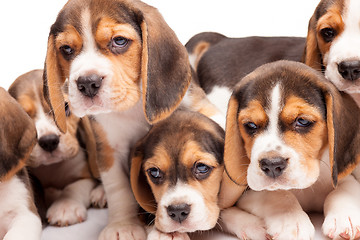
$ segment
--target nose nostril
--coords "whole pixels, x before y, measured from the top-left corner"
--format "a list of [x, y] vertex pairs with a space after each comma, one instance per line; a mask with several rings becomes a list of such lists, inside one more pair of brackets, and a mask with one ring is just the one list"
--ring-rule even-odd
[[347, 80], [353, 81], [359, 79], [360, 77], [360, 61], [356, 60], [352, 61], [343, 61], [338, 64], [338, 71], [343, 78]]
[[272, 178], [276, 178], [283, 174], [283, 173], [287, 166], [288, 159], [287, 159], [280, 157], [277, 157], [275, 158], [266, 159], [266, 158], [260, 160], [259, 165], [260, 163], [260, 168], [265, 174], [266, 175]]
[[77, 87], [80, 92], [84, 95], [88, 97], [92, 98], [97, 95], [98, 92], [102, 84], [104, 77], [96, 75], [97, 74], [93, 74], [86, 76], [82, 76], [78, 78], [77, 83]]
[[191, 206], [187, 204], [181, 204], [179, 205], [171, 205], [167, 207], [168, 216], [173, 220], [180, 223], [187, 219], [188, 215], [190, 214]]
[[39, 138], [38, 143], [41, 148], [48, 152], [52, 152], [53, 151], [58, 147], [60, 140], [58, 135], [52, 134], [48, 134], [50, 135], [41, 136], [43, 137]]

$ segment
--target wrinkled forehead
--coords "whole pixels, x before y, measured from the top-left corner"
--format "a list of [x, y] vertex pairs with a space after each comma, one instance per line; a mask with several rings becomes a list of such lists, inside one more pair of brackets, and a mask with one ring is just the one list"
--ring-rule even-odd
[[236, 92], [236, 97], [239, 103], [239, 111], [248, 107], [249, 103], [255, 100], [260, 103], [260, 104], [265, 111], [270, 109], [274, 99], [273, 92], [275, 87], [279, 88], [277, 99], [279, 102], [278, 106], [283, 107], [291, 97], [295, 97], [303, 99], [307, 103], [319, 109], [324, 117], [326, 114], [325, 97], [322, 88], [317, 83], [313, 78], [314, 76], [297, 72], [286, 71], [272, 72], [268, 74], [259, 75], [257, 78], [251, 79]]
[[[83, 26], [85, 22], [90, 25], [94, 34], [100, 21], [104, 18], [110, 19], [119, 24], [130, 24], [141, 36], [140, 24], [142, 20], [142, 15], [140, 10], [134, 8], [125, 1], [117, 0], [70, 0], [59, 13], [55, 23], [52, 25], [50, 33], [55, 36], [64, 31], [67, 25], [72, 25], [81, 36], [85, 27], [86, 28], [89, 26]], [[89, 20], [83, 18], [90, 16]]]

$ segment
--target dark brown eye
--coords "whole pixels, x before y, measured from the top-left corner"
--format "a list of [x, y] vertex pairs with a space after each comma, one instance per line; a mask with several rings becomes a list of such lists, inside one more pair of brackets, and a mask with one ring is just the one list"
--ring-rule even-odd
[[199, 180], [200, 180], [204, 179], [208, 177], [212, 170], [212, 167], [209, 166], [205, 164], [201, 163], [195, 163], [195, 164], [192, 170], [195, 177]]
[[65, 102], [65, 112], [67, 117], [69, 117], [71, 113], [70, 108], [68, 102]]
[[323, 38], [325, 42], [330, 42], [335, 38], [336, 34], [337, 34], [335, 29], [331, 28], [324, 28], [320, 30], [320, 33]]
[[253, 122], [248, 122], [244, 124], [243, 125], [246, 131], [249, 135], [252, 135], [256, 133], [256, 131], [260, 128]]
[[293, 124], [295, 131], [297, 131], [299, 133], [305, 134], [310, 131], [314, 124], [314, 122], [306, 119], [304, 118], [298, 117], [300, 118], [296, 118]]
[[158, 168], [154, 167], [147, 169], [147, 173], [151, 180], [154, 184], [159, 184], [163, 182], [164, 175], [162, 171]]
[[69, 58], [72, 54], [73, 56], [74, 51], [73, 48], [72, 48], [68, 45], [64, 45], [60, 47], [60, 50], [63, 55], [65, 58]]

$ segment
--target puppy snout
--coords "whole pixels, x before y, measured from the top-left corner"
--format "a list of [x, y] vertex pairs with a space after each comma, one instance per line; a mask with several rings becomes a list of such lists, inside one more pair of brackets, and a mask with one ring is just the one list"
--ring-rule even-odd
[[167, 212], [170, 218], [175, 221], [180, 223], [184, 221], [188, 216], [189, 215], [191, 210], [191, 206], [187, 204], [180, 204], [178, 205], [171, 205], [167, 207]]
[[77, 79], [77, 87], [78, 89], [84, 96], [92, 98], [97, 94], [100, 88], [102, 83], [103, 77], [100, 76], [95, 74], [90, 74], [92, 75], [82, 76]]
[[39, 137], [38, 143], [42, 149], [43, 149], [48, 152], [52, 152], [53, 151], [58, 147], [59, 143], [60, 140], [58, 135], [52, 134], [48, 134], [50, 135], [45, 135], [40, 138]]
[[273, 158], [265, 158], [260, 160], [260, 167], [263, 172], [268, 176], [272, 178], [276, 178], [280, 176], [283, 173], [287, 166], [288, 162], [288, 160], [284, 158], [280, 157], [275, 157]]
[[338, 70], [342, 77], [347, 80], [354, 81], [360, 78], [360, 62], [359, 60], [355, 60], [353, 61], [344, 61], [340, 62], [338, 66]]

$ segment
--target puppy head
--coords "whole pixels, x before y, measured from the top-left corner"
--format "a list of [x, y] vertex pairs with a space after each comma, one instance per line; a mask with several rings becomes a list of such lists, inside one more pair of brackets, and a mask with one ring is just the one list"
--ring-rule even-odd
[[2, 88], [0, 88], [0, 113], [1, 117], [0, 126], [0, 142], [1, 140], [0, 149], [0, 182], [8, 180], [18, 172], [27, 163], [30, 153], [36, 142], [36, 131], [33, 122], [17, 102]]
[[358, 145], [360, 140], [359, 129], [360, 120], [359, 110], [352, 98], [345, 94], [342, 94], [318, 72], [303, 64], [285, 61], [280, 61], [260, 67], [243, 79], [237, 86], [229, 102], [227, 118], [224, 159], [225, 167], [230, 179], [238, 185], [248, 184], [253, 190], [301, 189], [306, 188], [313, 184], [318, 178], [320, 160], [326, 147], [329, 146], [330, 156], [330, 165], [332, 173], [333, 184], [336, 185], [338, 179], [350, 173], [359, 160], [359, 150]]
[[54, 112], [56, 123], [62, 131], [66, 131], [64, 106], [58, 108], [64, 101], [60, 89], [66, 78], [69, 78], [69, 99], [76, 115], [81, 116], [129, 109], [142, 99], [145, 116], [150, 123], [154, 123], [168, 116], [180, 102], [187, 89], [191, 75], [186, 49], [182, 45], [156, 9], [138, 1], [116, 0], [101, 0], [97, 1], [83, 0], [70, 0], [61, 11], [51, 29], [48, 41], [48, 47], [45, 65], [44, 81], [45, 93], [50, 101], [50, 105]]
[[80, 119], [73, 114], [71, 114], [71, 109], [69, 104], [62, 104], [57, 107], [63, 107], [66, 114], [66, 124], [68, 131], [65, 133], [60, 132], [56, 125], [52, 116], [52, 112], [48, 104], [44, 98], [42, 84], [42, 80], [43, 70], [34, 70], [23, 75], [16, 79], [9, 89], [9, 93], [16, 99], [32, 119], [34, 120], [37, 132], [38, 141], [32, 152], [29, 165], [33, 167], [36, 167], [40, 165], [47, 165], [55, 163], [75, 157], [78, 153], [80, 148], [79, 142], [77, 136], [79, 123]]
[[133, 155], [131, 165], [131, 183], [134, 194], [142, 208], [156, 215], [155, 225], [161, 232], [191, 232], [199, 230], [206, 230], [214, 227], [219, 215], [218, 194], [223, 171], [223, 154], [224, 132], [217, 124], [199, 113], [177, 111], [167, 119], [153, 126], [149, 133], [138, 143]]
[[337, 86], [341, 91], [345, 91], [349, 93], [358, 92], [360, 85], [360, 51], [358, 47], [360, 43], [360, 30], [359, 26], [360, 18], [360, 2], [356, 0], [322, 0], [317, 7], [311, 19], [310, 18], [305, 54], [305, 63], [314, 68], [325, 71], [325, 76]]

